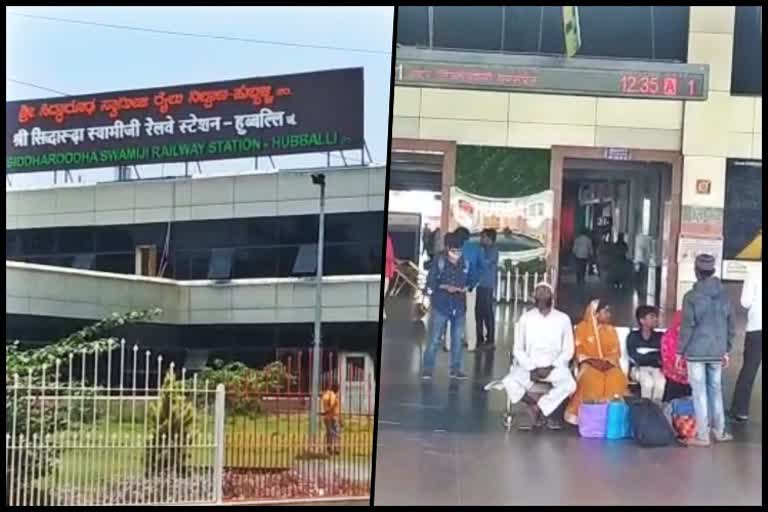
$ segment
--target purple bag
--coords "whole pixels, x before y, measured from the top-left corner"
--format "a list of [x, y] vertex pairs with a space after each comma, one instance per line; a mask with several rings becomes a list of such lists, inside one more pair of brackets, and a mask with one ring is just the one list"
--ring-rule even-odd
[[608, 404], [604, 402], [596, 403], [586, 403], [581, 404], [579, 411], [579, 433], [581, 437], [588, 438], [597, 438], [601, 439], [606, 437], [607, 422]]

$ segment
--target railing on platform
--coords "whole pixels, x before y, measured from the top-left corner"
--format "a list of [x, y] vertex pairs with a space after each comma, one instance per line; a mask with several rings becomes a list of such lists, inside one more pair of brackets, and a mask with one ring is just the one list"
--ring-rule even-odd
[[514, 304], [527, 304], [532, 302], [533, 290], [538, 283], [545, 281], [554, 286], [554, 273], [552, 269], [548, 269], [540, 271], [520, 271], [519, 267], [500, 267], [497, 275], [496, 300], [499, 303]]

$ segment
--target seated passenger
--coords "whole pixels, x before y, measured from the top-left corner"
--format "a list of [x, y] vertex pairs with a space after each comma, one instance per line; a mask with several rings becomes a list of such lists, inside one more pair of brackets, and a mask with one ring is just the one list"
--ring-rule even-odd
[[[552, 413], [576, 390], [576, 384], [569, 367], [574, 352], [573, 331], [570, 318], [553, 307], [553, 290], [548, 283], [541, 283], [536, 286], [534, 293], [535, 308], [523, 314], [520, 320], [520, 339], [514, 341], [514, 360], [509, 373], [504, 379], [488, 384], [485, 389], [500, 389], [506, 390], [509, 402], [516, 403], [523, 401], [528, 407], [528, 415], [517, 425], [520, 430], [529, 430], [545, 422], [547, 427], [554, 430], [562, 428], [560, 421]], [[551, 384], [549, 391], [537, 399], [528, 393], [536, 381]]]
[[666, 381], [661, 369], [661, 346], [662, 334], [654, 330], [658, 327], [658, 310], [654, 306], [644, 305], [637, 308], [636, 313], [636, 319], [640, 329], [631, 332], [627, 338], [627, 349], [630, 362], [630, 376], [641, 385], [641, 397], [650, 399], [656, 402], [661, 402], [664, 396]]
[[584, 319], [577, 325], [575, 335], [575, 350], [578, 367], [577, 388], [566, 410], [565, 419], [569, 424], [577, 425], [580, 406], [585, 401], [609, 401], [615, 396], [626, 396], [628, 382], [619, 365], [620, 355], [620, 345], [616, 330], [611, 323], [611, 313], [610, 306], [602, 301], [595, 300], [590, 303], [585, 313]]

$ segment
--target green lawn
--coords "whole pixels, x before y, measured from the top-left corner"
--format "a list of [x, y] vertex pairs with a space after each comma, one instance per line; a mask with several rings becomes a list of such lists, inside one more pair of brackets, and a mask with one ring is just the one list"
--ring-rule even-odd
[[[87, 431], [81, 431], [76, 428], [69, 432], [59, 433], [57, 444], [71, 447], [62, 450], [57, 472], [47, 478], [45, 484], [59, 488], [84, 487], [93, 488], [100, 485], [111, 485], [126, 478], [143, 474], [146, 441], [143, 417], [139, 416], [133, 423], [129, 414], [120, 422], [113, 418], [110, 422], [103, 421]], [[234, 417], [227, 420], [225, 426], [225, 466], [235, 468], [252, 468], [274, 469], [291, 467], [309, 453], [325, 452], [325, 432], [322, 421], [318, 421], [319, 435], [314, 439], [309, 436], [309, 414], [293, 414], [252, 417]], [[340, 463], [371, 457], [373, 445], [373, 417], [351, 417], [342, 419], [343, 427], [340, 446], [340, 454], [333, 457]], [[190, 464], [202, 471], [211, 467], [214, 458], [213, 435], [213, 417], [206, 421], [196, 420], [196, 435], [188, 450]], [[148, 435], [153, 434], [153, 425], [147, 425]]]

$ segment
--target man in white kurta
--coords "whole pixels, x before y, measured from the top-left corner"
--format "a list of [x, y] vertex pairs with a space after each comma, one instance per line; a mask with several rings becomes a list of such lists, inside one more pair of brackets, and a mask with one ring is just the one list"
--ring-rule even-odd
[[[514, 340], [513, 361], [509, 374], [501, 380], [489, 384], [486, 389], [505, 389], [509, 402], [516, 403], [522, 401], [528, 405], [528, 415], [517, 424], [521, 430], [529, 430], [545, 421], [548, 428], [557, 429], [563, 427], [558, 419], [551, 415], [576, 389], [576, 382], [569, 368], [570, 362], [574, 354], [573, 328], [569, 317], [553, 307], [553, 290], [547, 283], [540, 283], [534, 290], [535, 308], [523, 314], [519, 320], [518, 339]], [[538, 399], [528, 393], [536, 382], [542, 382], [551, 385], [550, 389]]]

